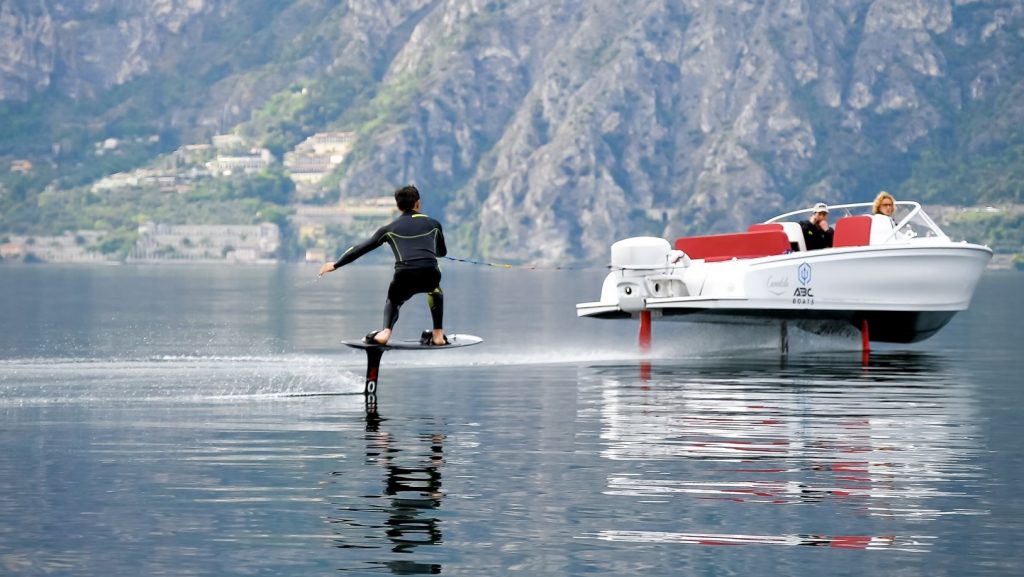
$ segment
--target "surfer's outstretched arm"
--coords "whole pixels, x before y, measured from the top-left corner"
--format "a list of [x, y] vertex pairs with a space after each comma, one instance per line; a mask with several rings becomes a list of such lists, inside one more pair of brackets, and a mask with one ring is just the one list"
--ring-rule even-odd
[[353, 246], [346, 250], [336, 262], [330, 262], [323, 264], [317, 276], [322, 276], [352, 262], [383, 244], [388, 231], [386, 227], [381, 227], [372, 237], [361, 243]]

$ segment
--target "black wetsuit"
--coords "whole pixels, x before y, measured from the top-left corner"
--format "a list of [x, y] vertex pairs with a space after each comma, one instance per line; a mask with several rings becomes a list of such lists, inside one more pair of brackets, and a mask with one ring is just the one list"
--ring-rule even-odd
[[834, 229], [830, 228], [826, 231], [822, 231], [818, 225], [814, 224], [808, 220], [800, 222], [804, 237], [807, 250], [813, 250], [832, 247], [833, 241]]
[[395, 256], [395, 273], [389, 289], [384, 311], [384, 326], [391, 330], [397, 321], [400, 307], [415, 294], [426, 292], [434, 329], [441, 329], [443, 325], [443, 294], [440, 288], [441, 275], [436, 258], [446, 256], [447, 251], [440, 223], [429, 216], [408, 210], [389, 224], [379, 229], [370, 239], [348, 249], [334, 264], [336, 269], [348, 264], [385, 243], [389, 244]]

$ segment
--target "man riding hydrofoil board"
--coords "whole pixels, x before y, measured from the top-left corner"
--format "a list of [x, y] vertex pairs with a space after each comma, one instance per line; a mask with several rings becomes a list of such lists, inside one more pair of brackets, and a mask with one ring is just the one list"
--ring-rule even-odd
[[388, 290], [384, 311], [384, 328], [370, 332], [364, 337], [365, 343], [385, 345], [391, 337], [392, 331], [398, 319], [400, 307], [415, 294], [425, 293], [432, 319], [433, 331], [424, 331], [420, 341], [426, 345], [440, 346], [448, 344], [443, 328], [443, 293], [440, 287], [441, 273], [436, 258], [446, 256], [447, 252], [442, 227], [438, 221], [420, 212], [421, 208], [420, 194], [415, 186], [409, 185], [398, 189], [394, 194], [397, 206], [402, 213], [397, 219], [377, 230], [373, 236], [361, 243], [347, 249], [336, 262], [325, 263], [320, 269], [319, 277], [350, 263], [386, 243], [391, 247], [395, 257], [395, 273]]

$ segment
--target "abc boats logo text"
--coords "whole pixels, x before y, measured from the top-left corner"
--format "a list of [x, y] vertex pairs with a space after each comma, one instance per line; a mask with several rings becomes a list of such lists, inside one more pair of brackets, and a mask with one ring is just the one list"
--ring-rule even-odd
[[797, 278], [802, 286], [796, 288], [793, 295], [793, 304], [814, 304], [814, 296], [810, 285], [812, 277], [812, 267], [805, 262], [798, 265]]

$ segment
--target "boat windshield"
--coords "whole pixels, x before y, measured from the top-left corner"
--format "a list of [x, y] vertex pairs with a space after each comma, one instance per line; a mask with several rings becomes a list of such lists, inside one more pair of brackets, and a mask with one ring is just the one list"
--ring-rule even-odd
[[[924, 211], [919, 203], [912, 201], [897, 201], [893, 219], [895, 225], [891, 232], [876, 239], [872, 237], [872, 244], [877, 244], [931, 238], [949, 240], [939, 227]], [[866, 215], [871, 215], [872, 203], [868, 202], [829, 206], [829, 220], [834, 225], [840, 219], [847, 216]], [[813, 207], [778, 215], [764, 222], [769, 223], [794, 222], [809, 219], [813, 212]]]

